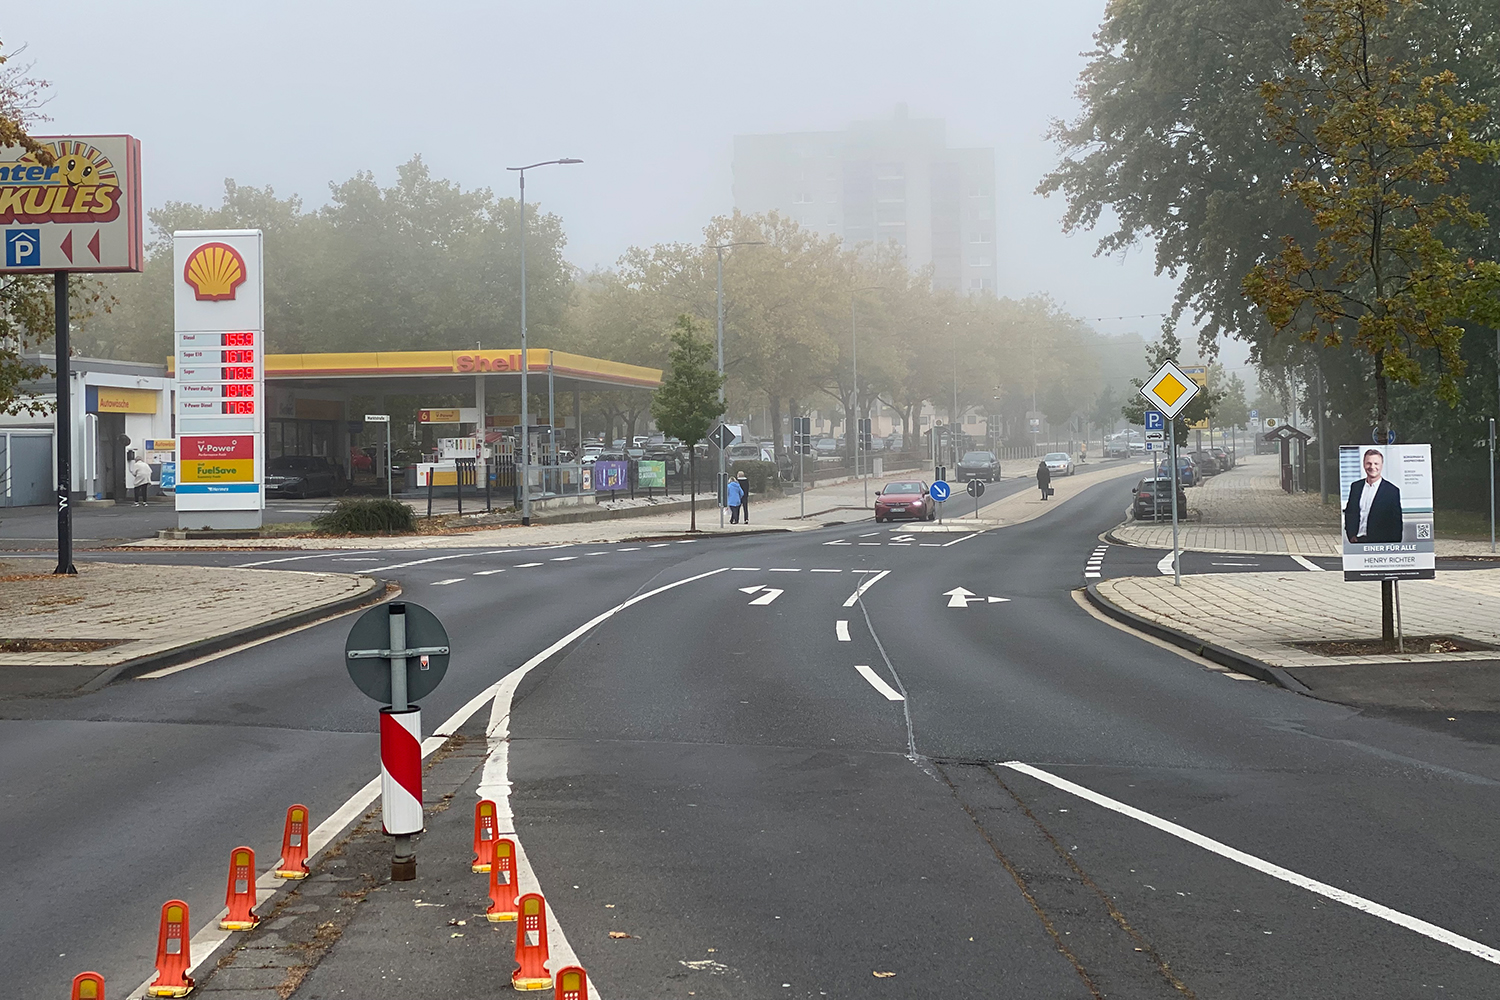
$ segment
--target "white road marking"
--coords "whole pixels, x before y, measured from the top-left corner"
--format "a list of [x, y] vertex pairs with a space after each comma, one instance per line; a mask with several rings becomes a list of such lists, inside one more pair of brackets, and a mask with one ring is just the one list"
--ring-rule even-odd
[[858, 535], [857, 537], [864, 538], [873, 537], [880, 532], [872, 532]]
[[633, 547], [628, 547], [620, 548], [614, 551], [621, 552], [628, 552], [637, 551], [641, 548], [638, 545]]
[[1170, 575], [1174, 573], [1173, 564], [1173, 553], [1169, 552], [1157, 563], [1157, 568], [1160, 573], [1164, 575]]
[[331, 560], [337, 562], [367, 562], [380, 561], [379, 557], [340, 557]]
[[761, 570], [757, 567], [732, 567], [729, 571], [754, 572], [758, 572]]
[[505, 569], [494, 569], [482, 571], [478, 571], [473, 574], [475, 576], [486, 576], [493, 575], [505, 572]]
[[554, 557], [549, 561], [570, 561], [575, 560], [578, 556], [565, 556], [561, 557]]
[[1493, 964], [1500, 965], [1500, 950], [1457, 934], [1444, 928], [1301, 874], [1240, 850], [1033, 766], [1017, 761], [1009, 761], [1003, 765], [1068, 793], [1135, 820], [1238, 864], [1376, 917]]
[[767, 572], [778, 573], [791, 573], [800, 572], [801, 568], [770, 568]]
[[836, 622], [836, 636], [838, 641], [845, 642], [852, 641], [850, 633], [848, 620], [840, 620]]
[[755, 585], [748, 587], [744, 587], [738, 588], [739, 591], [746, 594], [753, 594], [763, 589], [763, 585]]
[[844, 571], [840, 569], [820, 568], [815, 568], [810, 570], [810, 572], [817, 573], [840, 573]]
[[469, 552], [408, 561], [372, 568], [370, 572], [380, 572], [435, 562], [475, 556], [484, 553]]
[[881, 678], [867, 665], [856, 665], [855, 669], [882, 695], [889, 701], [905, 701], [904, 697]]
[[544, 564], [540, 562], [529, 562], [531, 563], [518, 564], [513, 568], [532, 568], [541, 566]]
[[840, 539], [836, 539], [821, 544], [827, 546], [849, 546], [853, 543]]
[[864, 593], [880, 580], [889, 574], [890, 570], [882, 570], [867, 577], [843, 604], [842, 607], [852, 607], [858, 602]]
[[918, 543], [920, 547], [942, 547], [944, 543]]
[[762, 606], [769, 605], [786, 591], [774, 588], [765, 588], [765, 592], [748, 603], [753, 606]]
[[694, 543], [697, 539], [686, 539], [682, 540], [678, 540], [676, 544], [690, 544]]
[[[238, 564], [235, 568], [249, 568], [280, 563], [330, 557], [329, 551], [315, 554], [270, 559], [242, 564]], [[378, 550], [366, 550], [362, 553], [354, 553], [366, 555], [380, 551]], [[372, 561], [379, 561], [379, 555]]]
[[882, 544], [878, 542], [873, 543], [869, 542], [861, 542], [857, 544], [860, 546], [878, 546]]
[[1251, 562], [1211, 562], [1211, 566], [1230, 567], [1236, 566], [1247, 567], [1252, 567], [1259, 566], [1259, 563]]
[[466, 578], [450, 578], [440, 581], [436, 581], [431, 584], [433, 586], [444, 586], [462, 582]]
[[893, 547], [910, 547], [912, 543], [895, 542], [889, 543]]
[[606, 551], [596, 551], [584, 554], [587, 556], [602, 556], [608, 554]]
[[672, 543], [662, 542], [664, 543], [654, 543], [647, 546], [647, 547], [651, 548], [666, 547]]
[[1319, 566], [1306, 557], [1299, 555], [1290, 555], [1291, 559], [1306, 570], [1313, 571], [1324, 571], [1324, 567]]
[[1092, 571], [1086, 571], [1084, 575], [1086, 579], [1089, 578], [1102, 578], [1102, 574], [1100, 572]]
[[959, 538], [946, 543], [941, 543], [943, 548], [954, 545], [977, 536], [978, 532], [963, 535]]

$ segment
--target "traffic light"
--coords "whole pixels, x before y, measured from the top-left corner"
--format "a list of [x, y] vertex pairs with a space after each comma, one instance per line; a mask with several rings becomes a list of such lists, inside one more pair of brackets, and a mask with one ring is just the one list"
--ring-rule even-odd
[[794, 420], [794, 449], [802, 454], [810, 454], [812, 449], [811, 436], [811, 422], [809, 417], [799, 417]]
[[870, 419], [866, 418], [857, 420], [859, 439], [859, 446], [862, 451], [867, 452], [870, 450], [871, 442], [871, 429], [872, 423]]
[[987, 418], [987, 432], [989, 441], [992, 447], [997, 446], [1001, 438], [1001, 416], [998, 414], [989, 414]]

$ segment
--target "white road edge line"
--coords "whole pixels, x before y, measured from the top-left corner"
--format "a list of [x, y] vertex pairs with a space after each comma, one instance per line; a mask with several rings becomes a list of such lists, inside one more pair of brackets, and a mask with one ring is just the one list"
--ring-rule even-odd
[[1312, 571], [1324, 571], [1324, 568], [1314, 563], [1305, 556], [1292, 554], [1290, 557], [1293, 561], [1307, 570]]
[[904, 696], [894, 689], [884, 680], [878, 676], [869, 665], [856, 665], [855, 668], [870, 684], [878, 692], [888, 700], [895, 702], [904, 701]]
[[1227, 845], [1221, 842], [1023, 762], [1009, 761], [1001, 765], [1036, 779], [1068, 793], [1135, 820], [1241, 865], [1381, 919], [1493, 964], [1500, 965], [1500, 950], [1465, 937], [1439, 926], [1298, 873]]
[[335, 552], [340, 557], [377, 554], [383, 550], [365, 550], [353, 552], [345, 552], [338, 550], [330, 550], [314, 554], [263, 560], [244, 564], [238, 564], [233, 568], [252, 568], [261, 566], [287, 562], [321, 558], [335, 558]]
[[942, 547], [948, 547], [977, 536], [981, 532], [974, 532], [969, 534], [963, 535], [957, 539], [946, 543], [942, 543]]
[[872, 586], [891, 572], [890, 570], [882, 570], [872, 575], [867, 577], [844, 603], [843, 607], [851, 607], [855, 605], [865, 592], [869, 590]]
[[838, 641], [843, 642], [847, 642], [852, 641], [850, 633], [848, 620], [838, 620], [836, 623], [836, 636]]
[[[721, 568], [668, 584], [638, 595], [590, 619], [469, 700], [421, 743], [423, 759], [438, 749], [487, 702], [494, 701], [487, 733], [493, 747], [497, 726], [508, 724], [510, 706], [516, 687], [527, 673], [583, 634], [627, 608], [650, 597], [725, 571]], [[310, 863], [350, 824], [378, 801], [381, 780], [377, 775], [313, 830], [308, 839]], [[480, 783], [480, 796], [494, 799], [501, 814], [514, 820], [509, 808], [508, 742], [501, 742], [486, 760]], [[217, 921], [228, 913], [223, 908], [191, 938], [190, 951], [198, 958], [188, 972], [196, 970], [232, 932], [220, 929]], [[555, 968], [579, 963], [550, 905], [547, 909], [549, 942], [557, 942]], [[517, 845], [518, 883], [528, 891], [542, 891], [518, 838], [514, 837], [513, 822], [509, 831]], [[269, 871], [257, 879], [257, 908], [270, 899], [285, 883]], [[142, 1000], [155, 976], [154, 969], [149, 978], [127, 996], [126, 1000]], [[590, 1000], [601, 1000], [592, 981], [589, 987]], [[501, 757], [497, 772], [491, 772], [496, 756]], [[504, 699], [504, 712], [500, 711], [502, 694]], [[508, 738], [508, 730], [498, 735]]]

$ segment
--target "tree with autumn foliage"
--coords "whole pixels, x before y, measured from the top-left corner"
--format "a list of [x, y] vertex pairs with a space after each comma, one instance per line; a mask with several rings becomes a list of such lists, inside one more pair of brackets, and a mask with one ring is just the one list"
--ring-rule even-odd
[[1451, 182], [1463, 168], [1496, 161], [1500, 145], [1475, 138], [1490, 116], [1487, 106], [1465, 98], [1458, 75], [1426, 58], [1414, 58], [1391, 24], [1411, 0], [1311, 0], [1305, 6], [1303, 31], [1293, 38], [1291, 67], [1262, 85], [1261, 92], [1275, 141], [1295, 155], [1283, 190], [1302, 204], [1316, 227], [1315, 239], [1284, 235], [1277, 253], [1253, 268], [1243, 281], [1244, 292], [1278, 331], [1291, 331], [1328, 349], [1349, 341], [1374, 362], [1375, 420], [1383, 435], [1389, 424], [1389, 382], [1416, 385], [1435, 373], [1438, 398], [1455, 404], [1465, 363], [1460, 351], [1464, 322], [1495, 324], [1500, 264], [1470, 258], [1459, 245], [1466, 233], [1484, 228], [1487, 220]]
[[[46, 368], [25, 362], [22, 355], [27, 348], [51, 335], [53, 307], [50, 283], [40, 276], [24, 275], [0, 275], [0, 412], [14, 414], [26, 411], [36, 414], [48, 411], [20, 395], [20, 383], [45, 377]], [[29, 67], [15, 62], [0, 49], [0, 147], [17, 147], [38, 155], [44, 163], [50, 162], [51, 150], [31, 138], [28, 129], [42, 119], [39, 110], [47, 84], [29, 76]]]

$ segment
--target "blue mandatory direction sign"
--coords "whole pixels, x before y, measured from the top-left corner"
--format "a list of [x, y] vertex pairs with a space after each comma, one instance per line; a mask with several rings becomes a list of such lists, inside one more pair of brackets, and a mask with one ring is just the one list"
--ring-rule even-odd
[[1146, 430], [1163, 430], [1165, 426], [1163, 414], [1159, 411], [1148, 408], [1145, 412], [1145, 423], [1144, 425]]
[[936, 481], [930, 485], [929, 492], [933, 499], [940, 502], [945, 501], [949, 498], [951, 489], [948, 483], [943, 481]]

